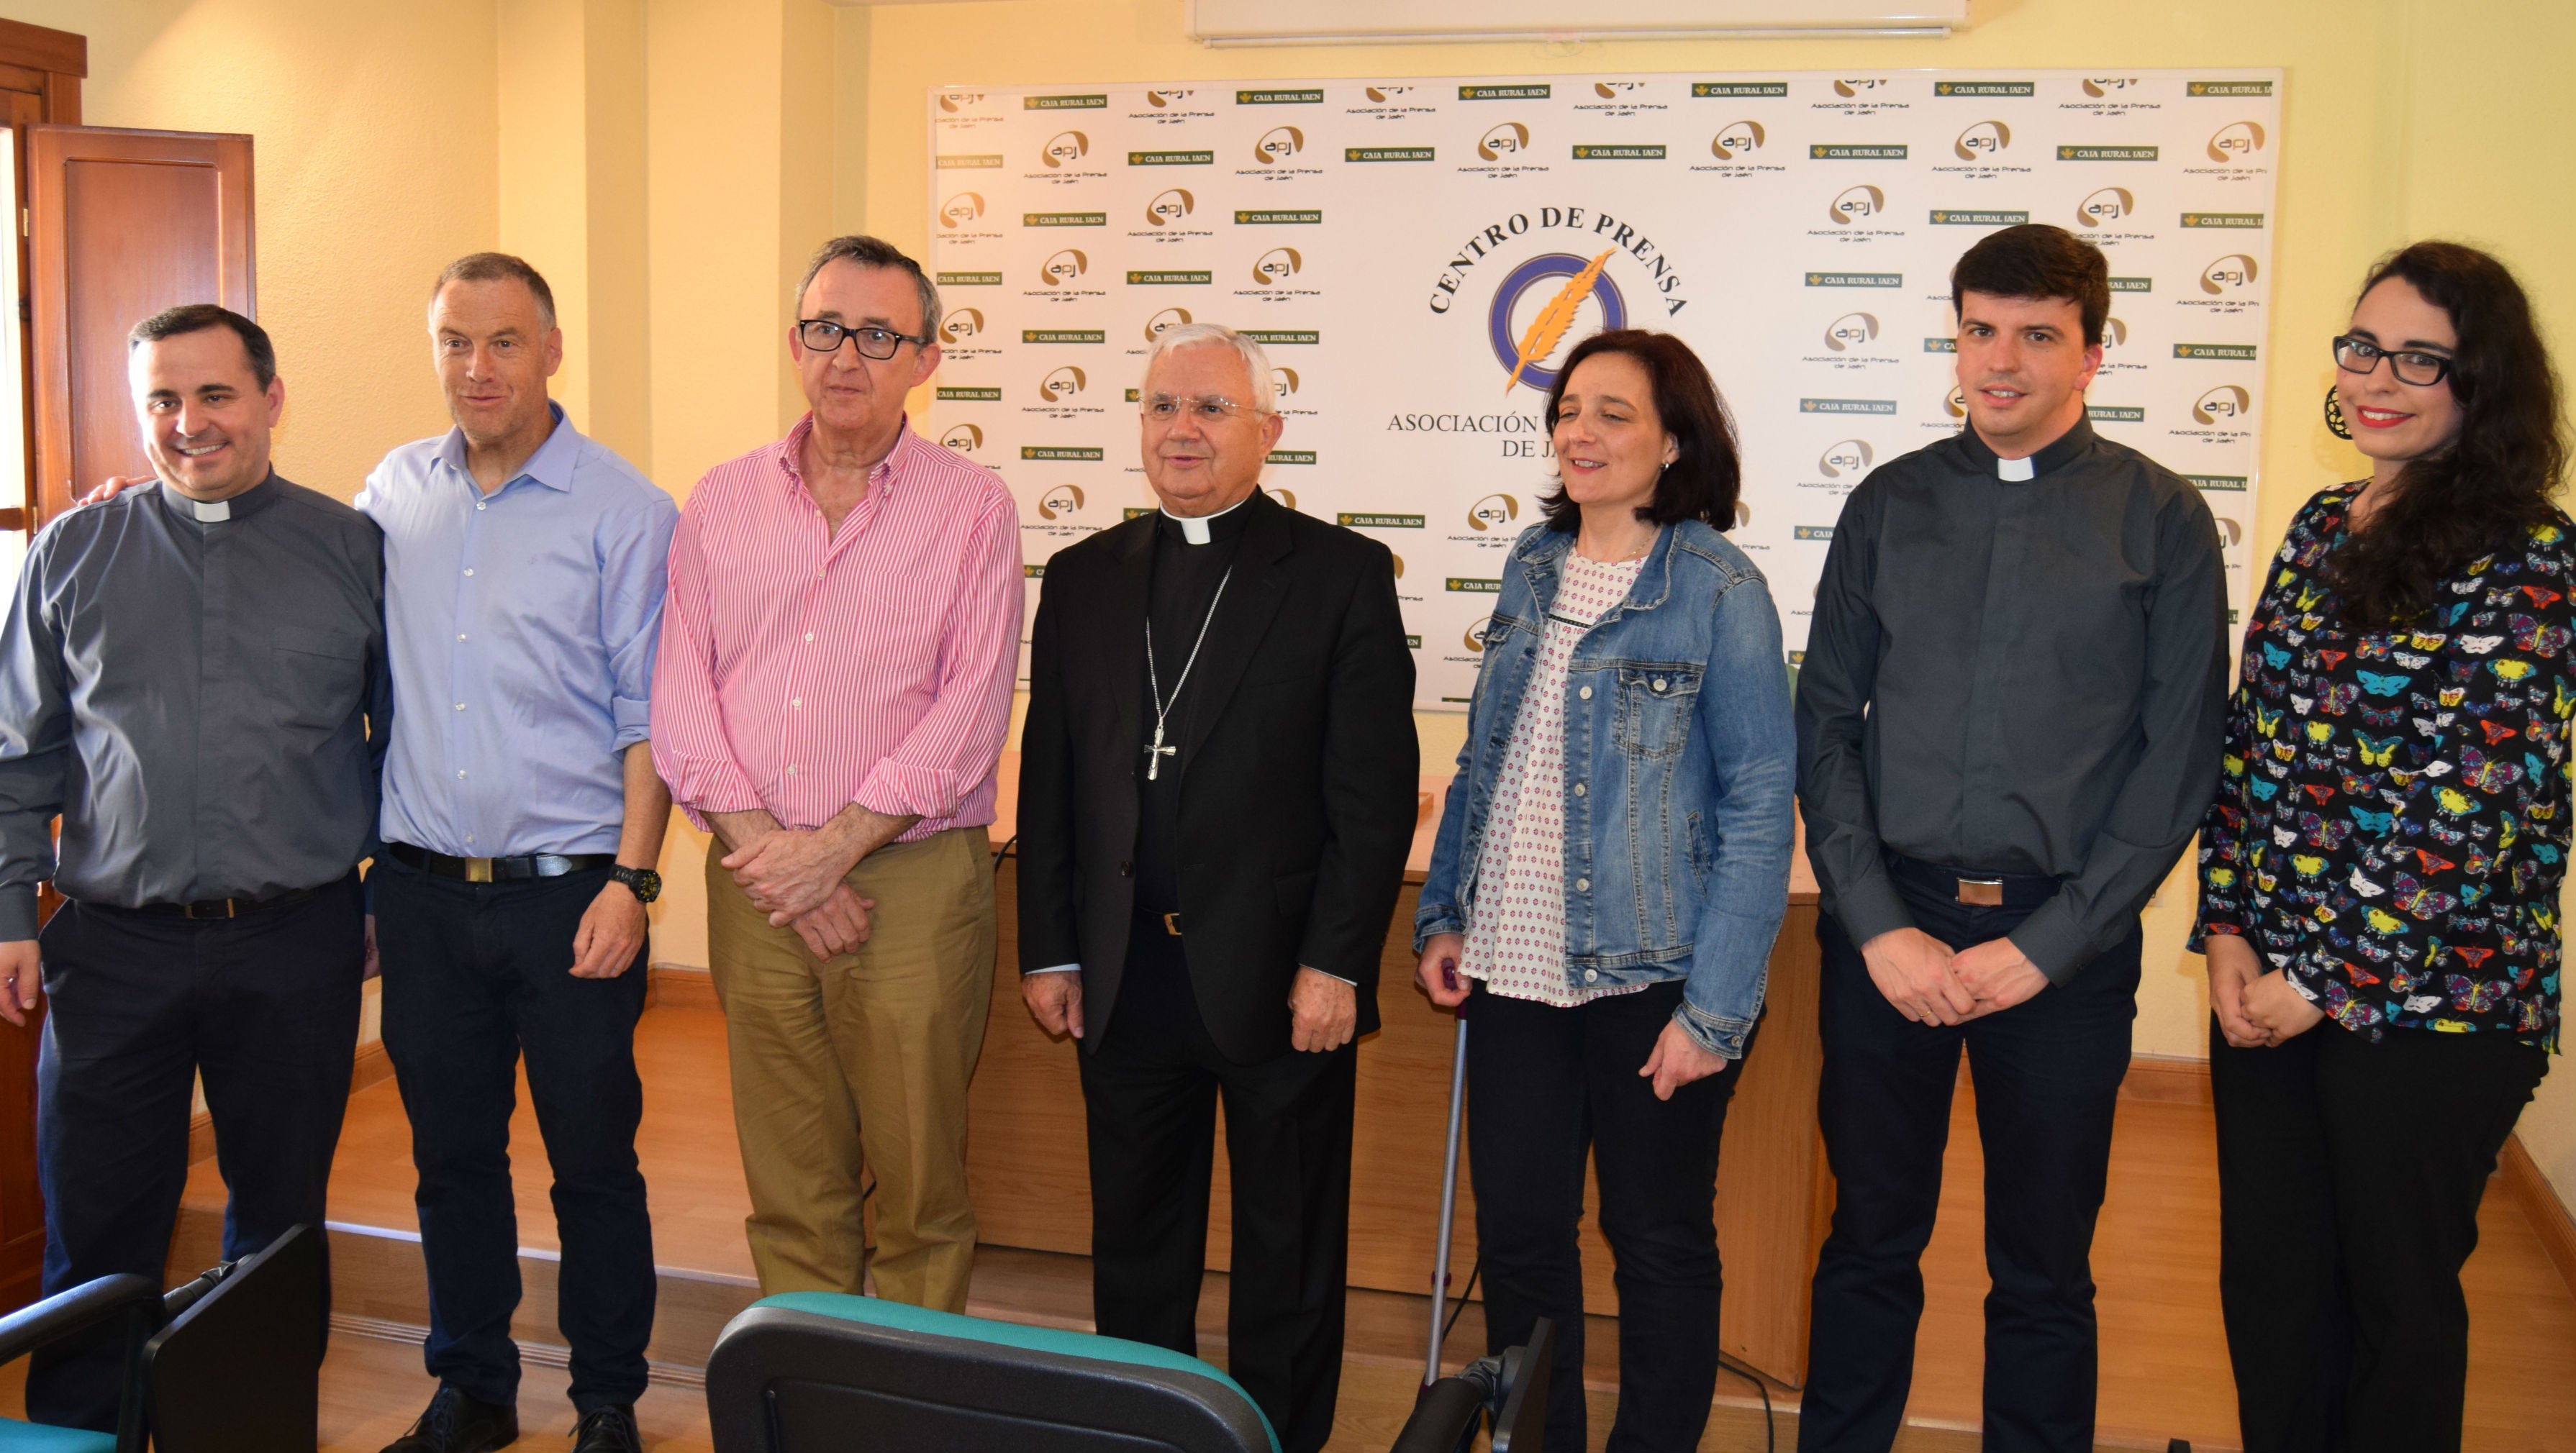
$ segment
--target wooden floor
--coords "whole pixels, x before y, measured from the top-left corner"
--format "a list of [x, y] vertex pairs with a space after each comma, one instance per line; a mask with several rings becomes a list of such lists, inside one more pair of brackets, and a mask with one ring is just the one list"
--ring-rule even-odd
[[[2095, 1258], [2102, 1335], [2100, 1433], [2103, 1447], [2164, 1449], [2168, 1438], [2186, 1438], [2199, 1451], [2236, 1448], [2232, 1385], [2216, 1300], [2216, 1176], [2207, 1108], [2124, 1100]], [[721, 1020], [712, 1010], [655, 1007], [637, 1034], [647, 1102], [640, 1146], [662, 1266], [739, 1277], [752, 1273], [740, 1225], [748, 1207], [734, 1145]], [[2498, 1193], [2483, 1208], [2481, 1246], [2465, 1272], [2473, 1326], [2466, 1448], [2504, 1453], [2576, 1448], [2576, 1304], [2511, 1196]], [[1924, 1262], [1927, 1296], [1905, 1450], [1973, 1448], [1982, 1366], [1981, 1158], [1965, 1093], [1955, 1108], [1940, 1222]], [[1411, 1404], [1425, 1303], [1419, 1297], [1356, 1293], [1336, 1448], [1384, 1450]], [[414, 1347], [343, 1334], [326, 1369], [325, 1447], [374, 1453], [409, 1421], [431, 1389]], [[414, 1229], [408, 1130], [390, 1080], [354, 1096], [331, 1189], [334, 1221]], [[1025, 1309], [1030, 1319], [1079, 1324], [1087, 1309], [1087, 1264], [1080, 1258], [998, 1250], [978, 1262], [976, 1302]], [[524, 1095], [514, 1134], [521, 1244], [555, 1249], [541, 1143]], [[703, 1404], [693, 1390], [657, 1387], [643, 1414], [656, 1448], [706, 1448]], [[1765, 1440], [1753, 1387], [1728, 1376], [1704, 1449], [1762, 1448]], [[531, 1365], [521, 1403], [537, 1448], [569, 1427], [558, 1371]], [[1591, 1439], [1599, 1447], [1615, 1392], [1616, 1322], [1592, 1317], [1587, 1373], [1596, 1406]], [[1210, 1360], [1222, 1363], [1223, 1278], [1213, 1278], [1201, 1315]], [[210, 1159], [191, 1176], [190, 1202], [220, 1207], [222, 1190]], [[1452, 1346], [1481, 1351], [1481, 1327], [1471, 1306]], [[1783, 1413], [1795, 1407], [1795, 1391], [1773, 1387]]]

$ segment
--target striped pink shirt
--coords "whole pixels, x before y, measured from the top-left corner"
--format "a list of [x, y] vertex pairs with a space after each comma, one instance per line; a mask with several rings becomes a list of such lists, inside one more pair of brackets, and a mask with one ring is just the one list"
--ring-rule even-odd
[[782, 440], [710, 469], [687, 500], [674, 538], [650, 716], [655, 764], [689, 819], [704, 828], [704, 813], [766, 809], [787, 828], [817, 828], [853, 802], [886, 815], [920, 815], [901, 841], [994, 821], [997, 759], [1007, 735], [1024, 611], [1017, 508], [998, 478], [904, 427], [861, 501], [831, 535], [799, 474], [810, 414]]

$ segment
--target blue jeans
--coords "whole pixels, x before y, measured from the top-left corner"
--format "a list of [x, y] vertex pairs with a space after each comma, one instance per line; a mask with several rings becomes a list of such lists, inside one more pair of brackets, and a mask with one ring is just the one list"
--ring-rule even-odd
[[413, 1132], [417, 1208], [429, 1281], [431, 1322], [424, 1344], [428, 1372], [481, 1402], [514, 1403], [520, 1362], [508, 1330], [522, 1293], [508, 1145], [521, 1051], [552, 1175], [552, 1200], [561, 1247], [557, 1319], [570, 1349], [571, 1399], [578, 1412], [634, 1402], [645, 1389], [656, 1285], [646, 1190], [633, 1147], [642, 1103], [631, 1038], [647, 997], [647, 948], [614, 980], [572, 977], [572, 943], [583, 914], [608, 881], [604, 868], [540, 880], [483, 884], [444, 879], [381, 856], [373, 874], [383, 992], [383, 1035]]
[[[2128, 1068], [2142, 945], [2137, 929], [2060, 985], [2015, 1007], [1955, 1026], [1917, 1023], [1892, 1008], [1870, 978], [1861, 952], [1830, 913], [1820, 917], [1822, 1077], [1818, 1112], [1839, 1197], [1813, 1285], [1809, 1375], [1800, 1417], [1800, 1453], [1884, 1452], [1892, 1446], [1907, 1402], [1924, 1293], [1918, 1260], [1934, 1228], [1959, 1053], [1968, 1053], [1985, 1164], [1987, 1268], [1983, 1447], [1991, 1453], [2092, 1453], [2097, 1379], [2097, 1339], [2088, 1251], [2105, 1189], [2117, 1091]], [[2008, 934], [2031, 910], [1962, 905], [1899, 873], [1898, 886], [1917, 927], [1956, 950]]]

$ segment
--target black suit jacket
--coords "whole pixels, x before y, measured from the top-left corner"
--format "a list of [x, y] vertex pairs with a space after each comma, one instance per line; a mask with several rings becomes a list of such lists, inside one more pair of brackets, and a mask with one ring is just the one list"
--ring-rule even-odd
[[[1416, 820], [1418, 749], [1410, 713], [1414, 671], [1395, 596], [1392, 555], [1382, 544], [1294, 512], [1256, 491], [1229, 584], [1211, 624], [1180, 723], [1179, 884], [1191, 984], [1210, 1037], [1231, 1060], [1253, 1064], [1290, 1051], [1289, 985], [1301, 964], [1357, 984], [1360, 1033], [1376, 1029], [1378, 965]], [[1096, 1048], [1114, 1017], [1133, 913], [1145, 722], [1143, 640], [1156, 519], [1144, 514], [1059, 552], [1047, 566], [1034, 628], [1019, 803], [1019, 944], [1022, 971], [1080, 962], [1088, 1044]]]

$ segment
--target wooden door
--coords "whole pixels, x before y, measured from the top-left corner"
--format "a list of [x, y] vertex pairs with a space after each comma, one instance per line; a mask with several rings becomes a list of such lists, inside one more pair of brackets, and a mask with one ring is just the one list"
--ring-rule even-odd
[[126, 335], [135, 323], [169, 306], [210, 301], [255, 317], [252, 245], [252, 144], [249, 136], [40, 125], [29, 136], [32, 334], [37, 489], [32, 492], [40, 520], [68, 508], [72, 500], [107, 476], [149, 473], [126, 381]]
[[[0, 1023], [0, 1312], [34, 1301], [39, 1289], [44, 1242], [43, 1205], [37, 1178], [35, 1144], [35, 1073], [43, 1010], [42, 1004], [23, 1029]], [[11, 164], [22, 209], [28, 196], [28, 139], [40, 123], [77, 124], [81, 118], [80, 91], [86, 72], [86, 42], [80, 35], [0, 19], [0, 113], [9, 129]], [[0, 398], [0, 406], [20, 410], [22, 453], [18, 461], [29, 484], [24, 505], [0, 500], [0, 531], [31, 532], [35, 522], [34, 417], [31, 390], [14, 399]], [[31, 314], [29, 230], [23, 210], [13, 226], [18, 296], [0, 302], [18, 310], [19, 378], [32, 377], [32, 343], [25, 325]], [[48, 913], [56, 899], [47, 888], [39, 907]]]

